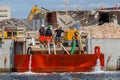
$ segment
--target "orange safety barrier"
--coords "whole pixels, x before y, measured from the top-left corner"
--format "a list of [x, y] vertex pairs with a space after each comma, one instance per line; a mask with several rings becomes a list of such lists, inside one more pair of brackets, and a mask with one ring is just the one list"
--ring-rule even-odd
[[[33, 73], [34, 72], [72, 72], [70, 71], [74, 72], [87, 71], [93, 70], [92, 69], [96, 64], [97, 56], [94, 54], [75, 54], [71, 55], [65, 54], [66, 55], [60, 54], [55, 54], [57, 55], [52, 54], [48, 55], [50, 54], [32, 54], [32, 65], [31, 65]], [[29, 55], [26, 55], [16, 54], [13, 56], [15, 56], [14, 58], [15, 62], [15, 66], [14, 66], [16, 71], [19, 72], [23, 72], [28, 71], [29, 57]], [[100, 58], [101, 66], [104, 66], [104, 56], [102, 53], [99, 58]]]

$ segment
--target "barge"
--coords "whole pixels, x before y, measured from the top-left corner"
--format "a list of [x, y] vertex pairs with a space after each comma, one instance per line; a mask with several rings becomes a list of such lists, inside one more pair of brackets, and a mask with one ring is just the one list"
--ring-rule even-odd
[[30, 71], [40, 73], [46, 72], [44, 73], [57, 72], [89, 72], [94, 71], [94, 67], [96, 66], [96, 62], [98, 58], [100, 61], [100, 66], [103, 67], [104, 67], [104, 54], [101, 54], [100, 49], [99, 45], [98, 47], [97, 45], [94, 50], [94, 53], [92, 54], [77, 54], [77, 50], [76, 53], [72, 54], [61, 54], [59, 51], [55, 54], [50, 53], [52, 54], [50, 54], [43, 52], [43, 50], [40, 51], [44, 53], [40, 53], [33, 50], [29, 52], [31, 52], [31, 54], [15, 54], [14, 57], [14, 67], [16, 72], [25, 72]]

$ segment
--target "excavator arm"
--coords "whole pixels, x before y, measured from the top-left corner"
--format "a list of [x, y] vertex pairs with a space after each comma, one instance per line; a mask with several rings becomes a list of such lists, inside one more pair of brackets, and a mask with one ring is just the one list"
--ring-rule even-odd
[[33, 6], [30, 12], [29, 16], [29, 20], [32, 20], [35, 14], [43, 12], [42, 11], [42, 10], [36, 7], [38, 6], [36, 5], [34, 6]]

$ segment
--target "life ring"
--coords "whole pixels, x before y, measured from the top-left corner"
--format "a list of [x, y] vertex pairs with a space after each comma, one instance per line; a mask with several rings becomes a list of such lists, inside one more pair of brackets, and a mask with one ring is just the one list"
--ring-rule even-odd
[[100, 50], [100, 46], [95, 46], [94, 50], [94, 54], [97, 55], [98, 59], [99, 58], [101, 54]]

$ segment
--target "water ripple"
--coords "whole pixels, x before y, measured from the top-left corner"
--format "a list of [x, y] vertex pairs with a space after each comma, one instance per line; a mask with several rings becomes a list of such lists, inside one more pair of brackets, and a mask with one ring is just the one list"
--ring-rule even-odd
[[97, 73], [99, 72], [78, 72], [64, 73], [34, 73], [30, 72], [20, 73], [0, 73], [0, 80], [120, 80], [120, 72], [118, 71], [105, 71], [101, 72]]

